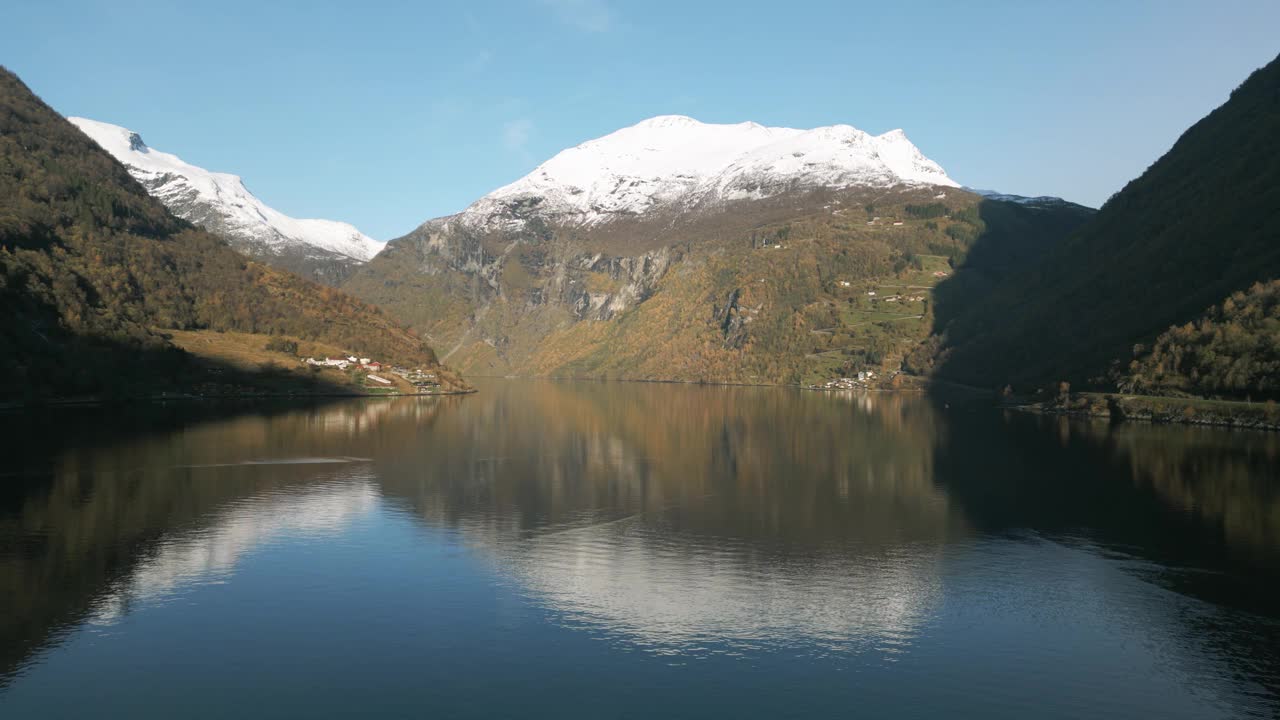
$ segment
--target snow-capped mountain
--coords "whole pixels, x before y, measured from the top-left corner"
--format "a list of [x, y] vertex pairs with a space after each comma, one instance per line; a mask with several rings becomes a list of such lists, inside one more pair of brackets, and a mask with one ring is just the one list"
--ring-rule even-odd
[[248, 190], [239, 176], [211, 171], [185, 162], [177, 156], [148, 147], [138, 133], [119, 126], [80, 117], [70, 117], [70, 121], [128, 168], [129, 172], [154, 196], [160, 200], [176, 215], [223, 237], [234, 247], [252, 256], [325, 281], [336, 283], [349, 274], [353, 267], [369, 260], [384, 246], [347, 223], [321, 219], [296, 219], [269, 207]]
[[662, 207], [689, 208], [699, 204], [768, 197], [788, 190], [818, 187], [932, 185], [959, 187], [938, 164], [924, 156], [899, 129], [875, 136], [844, 124], [807, 130], [763, 126], [756, 123], [707, 124], [685, 116], [658, 116], [561, 152], [528, 175], [483, 197], [463, 212], [461, 219], [468, 224], [500, 227], [519, 223], [519, 217], [532, 209], [563, 222], [596, 225], [621, 216], [631, 216]]
[[1055, 196], [1024, 196], [992, 190], [966, 187], [962, 189], [992, 200], [1011, 202], [1030, 207], [1047, 207], [1073, 204], [1062, 198]]
[[[715, 125], [680, 116], [661, 116], [563, 151], [520, 179], [481, 198], [459, 213], [429, 220], [397, 239], [345, 282], [342, 288], [408, 322], [440, 348], [442, 359], [481, 374], [698, 380], [713, 377], [730, 382], [797, 382], [815, 367], [811, 359], [863, 333], [833, 309], [863, 294], [855, 291], [925, 266], [910, 256], [967, 250], [988, 230], [998, 254], [1026, 236], [1018, 258], [1025, 260], [1062, 237], [1093, 213], [1070, 203], [1040, 213], [1005, 207], [987, 217], [978, 212], [984, 199], [964, 189], [897, 130], [875, 136], [846, 125], [803, 130], [748, 123]], [[896, 353], [906, 353], [913, 332], [928, 330], [924, 322], [899, 337]]]

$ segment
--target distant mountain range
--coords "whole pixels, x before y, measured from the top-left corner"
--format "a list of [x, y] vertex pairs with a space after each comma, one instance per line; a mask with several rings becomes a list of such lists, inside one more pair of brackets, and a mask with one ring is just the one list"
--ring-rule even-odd
[[994, 200], [1020, 203], [1026, 205], [1049, 205], [1065, 203], [1064, 199], [1054, 196], [1024, 196], [1005, 193], [993, 190], [988, 190], [966, 187], [962, 189], [989, 199]]
[[81, 117], [69, 117], [71, 122], [129, 169], [130, 173], [174, 214], [227, 240], [232, 247], [254, 258], [328, 284], [338, 284], [356, 268], [376, 255], [383, 245], [346, 223], [329, 220], [292, 218], [267, 205], [249, 191], [239, 176], [211, 171], [185, 162], [180, 157], [148, 147], [138, 133], [122, 127]]
[[[210, 230], [250, 255], [334, 284], [411, 325], [463, 371], [488, 374], [808, 385], [869, 370], [880, 376], [931, 376], [989, 388], [1034, 389], [1065, 381], [1077, 387], [1232, 397], [1280, 397], [1280, 304], [1280, 62], [1279, 58], [1252, 75], [1223, 105], [1187, 131], [1174, 147], [1097, 211], [1055, 197], [1028, 197], [963, 187], [896, 130], [874, 136], [844, 124], [810, 130], [702, 123], [684, 116], [659, 116], [562, 151], [527, 175], [476, 200], [460, 213], [430, 220], [382, 248], [347, 224], [287, 218], [255, 199], [235, 176], [211, 173], [149, 148], [129, 130], [77, 118], [76, 123], [173, 212]], [[204, 241], [181, 240], [174, 262], [137, 257], [134, 245], [94, 244], [123, 233], [152, 240], [188, 236], [133, 196], [131, 189], [49, 119], [41, 121], [52, 142], [10, 112], [4, 141], [15, 166], [0, 235], [14, 263], [0, 292], [21, 308], [10, 344], [38, 349], [55, 314], [63, 326], [146, 339], [150, 326], [285, 327], [278, 296], [233, 277], [231, 256], [216, 255], [217, 280], [184, 274], [203, 263]], [[91, 182], [47, 171], [48, 154], [81, 157], [96, 169]], [[49, 268], [59, 245], [79, 252], [81, 286]], [[324, 319], [324, 304], [310, 304], [300, 331], [356, 327]], [[270, 281], [295, 300], [313, 295], [283, 273]], [[221, 311], [241, 291], [260, 298], [269, 318], [257, 306]], [[369, 310], [335, 294], [327, 297], [353, 320]], [[135, 263], [122, 279], [107, 270], [120, 254]], [[11, 95], [21, 106], [25, 89], [13, 77]], [[408, 349], [414, 340], [400, 336], [386, 348]], [[383, 320], [372, 321], [380, 338], [394, 329]]]

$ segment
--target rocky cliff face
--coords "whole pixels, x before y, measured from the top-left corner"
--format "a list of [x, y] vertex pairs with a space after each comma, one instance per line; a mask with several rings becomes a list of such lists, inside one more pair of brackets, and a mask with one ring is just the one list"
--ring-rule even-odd
[[[566, 289], [569, 301], [576, 318], [584, 320], [609, 320], [644, 301], [652, 294], [678, 254], [670, 248], [664, 248], [633, 257], [612, 257], [599, 253], [589, 256], [579, 256], [578, 267], [583, 273], [570, 280], [571, 287]], [[593, 277], [585, 273], [603, 275], [611, 284], [608, 290], [592, 292], [580, 280], [585, 277]]]
[[484, 369], [502, 372], [519, 371], [550, 333], [578, 322], [609, 322], [647, 300], [684, 253], [679, 248], [664, 246], [632, 255], [609, 252], [589, 241], [539, 221], [528, 222], [513, 231], [483, 232], [451, 218], [425, 224], [415, 232], [390, 244], [386, 252], [346, 283], [349, 289], [388, 307], [445, 346], [441, 354], [457, 356], [469, 363], [481, 355], [487, 358]]

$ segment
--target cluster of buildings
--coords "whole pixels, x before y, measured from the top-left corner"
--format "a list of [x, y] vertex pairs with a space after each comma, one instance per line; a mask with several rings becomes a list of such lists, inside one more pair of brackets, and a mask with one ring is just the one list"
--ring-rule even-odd
[[[880, 224], [881, 216], [873, 216], [872, 219], [866, 222], [866, 225], [871, 226], [875, 225]], [[898, 220], [891, 220], [892, 226], [902, 226], [905, 224], [904, 221]]]
[[355, 369], [365, 373], [365, 385], [371, 387], [393, 387], [396, 383], [388, 375], [399, 375], [414, 387], [431, 391], [440, 386], [440, 379], [432, 372], [419, 368], [408, 369], [398, 365], [386, 365], [368, 357], [358, 357], [350, 354], [346, 357], [303, 357], [302, 364], [314, 366], [318, 368], [336, 368], [340, 370]]
[[869, 384], [873, 382], [877, 376], [875, 371], [869, 370], [864, 371], [859, 371], [855, 379], [847, 377], [828, 381], [822, 385], [812, 386], [812, 389], [825, 390], [837, 390], [866, 388]]
[[377, 372], [383, 370], [384, 366], [380, 362], [366, 358], [358, 358], [354, 356], [349, 356], [344, 358], [328, 358], [319, 359], [308, 357], [303, 360], [303, 364], [322, 367], [335, 367], [341, 370], [353, 368]]
[[400, 368], [395, 368], [394, 371], [410, 383], [416, 387], [433, 387], [439, 385], [439, 381], [435, 374], [431, 372], [427, 372], [417, 369], [411, 371]]
[[881, 298], [880, 299], [885, 302], [919, 302], [925, 300], [925, 295], [892, 295]]
[[332, 367], [340, 370], [355, 369], [365, 371], [365, 378], [367, 383], [376, 387], [389, 387], [394, 385], [394, 381], [378, 373], [398, 375], [414, 386], [420, 388], [432, 388], [440, 386], [440, 382], [435, 373], [422, 370], [421, 368], [410, 369], [398, 366], [389, 366], [370, 358], [349, 356], [345, 357], [316, 359], [311, 357], [305, 358], [302, 362], [307, 365], [319, 367]]

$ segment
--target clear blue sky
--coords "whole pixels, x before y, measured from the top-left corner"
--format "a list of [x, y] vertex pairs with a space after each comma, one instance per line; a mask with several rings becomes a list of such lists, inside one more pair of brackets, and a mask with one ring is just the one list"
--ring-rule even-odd
[[802, 128], [846, 122], [875, 134], [901, 126], [918, 146], [963, 184], [1024, 194], [1053, 194], [1096, 206], [1164, 152], [1187, 126], [1225, 100], [1230, 90], [1280, 51], [1280, 3], [1275, 0], [1195, 2], [896, 2], [672, 2], [605, 0], [536, 0], [500, 2], [172, 2], [5, 0], [0, 59], [57, 110], [131, 127], [151, 145], [213, 170], [238, 173], [261, 199], [290, 215], [350, 221], [379, 240], [400, 236], [428, 218], [460, 210], [475, 198], [524, 174], [559, 150], [657, 114], [687, 114], [708, 122], [754, 121]]

